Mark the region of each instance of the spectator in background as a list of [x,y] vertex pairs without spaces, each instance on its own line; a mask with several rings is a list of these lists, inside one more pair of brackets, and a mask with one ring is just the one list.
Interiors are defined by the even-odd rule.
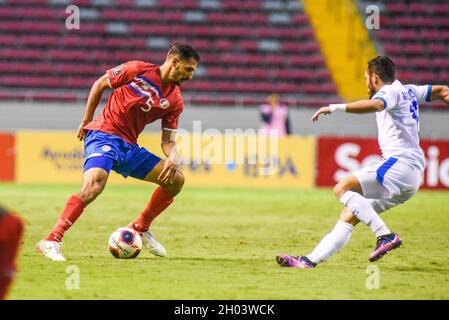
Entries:
[[265,134],[270,134],[269,131],[271,129],[278,129],[278,136],[282,137],[291,133],[288,109],[287,105],[281,103],[279,95],[274,93],[269,96],[266,103],[260,106],[260,112],[262,120],[262,129]]
[[16,257],[22,237],[23,229],[23,221],[17,216],[12,214],[0,207],[0,300],[5,299],[8,290],[12,282],[15,270],[16,270]]

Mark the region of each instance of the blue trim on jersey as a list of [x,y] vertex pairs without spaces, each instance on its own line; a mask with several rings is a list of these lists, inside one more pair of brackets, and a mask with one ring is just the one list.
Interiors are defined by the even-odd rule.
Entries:
[[384,106],[383,110],[385,110],[387,107],[387,102],[384,98],[380,97],[373,97],[373,99],[379,99],[383,101],[384,102]]
[[427,91],[425,99],[426,102],[430,102],[431,101],[430,98],[432,86],[430,85],[428,85]]
[[134,89],[132,85],[128,84],[126,86],[131,89],[131,91],[138,95],[140,97],[145,97],[145,95],[143,93],[136,89]]
[[127,87],[133,91],[135,93],[141,97],[145,97],[145,95],[131,86],[132,85],[128,84]]
[[386,173],[398,160],[398,159],[394,157],[391,157],[387,160],[377,169],[376,174],[376,178],[377,182],[383,185],[384,177]]
[[158,93],[160,98],[164,98],[163,97],[162,93],[159,87],[153,82],[148,79],[142,75],[138,75],[137,78],[139,78],[145,81],[151,85],[155,87]]

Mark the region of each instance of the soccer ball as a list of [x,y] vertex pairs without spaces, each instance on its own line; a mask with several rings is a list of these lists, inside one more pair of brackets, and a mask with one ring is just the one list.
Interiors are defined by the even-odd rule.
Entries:
[[111,253],[115,258],[122,259],[129,259],[136,258],[139,254],[141,250],[142,246],[142,241],[140,235],[136,231],[132,229],[127,227],[123,227],[116,230],[112,233],[109,239],[109,249]]

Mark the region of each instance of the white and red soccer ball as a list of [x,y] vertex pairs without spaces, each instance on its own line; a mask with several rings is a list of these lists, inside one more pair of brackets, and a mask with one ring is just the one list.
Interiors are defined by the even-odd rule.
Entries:
[[142,248],[142,241],[140,236],[138,232],[133,229],[127,227],[123,227],[116,230],[112,233],[109,239],[109,249],[111,253],[115,258],[122,259],[129,259],[136,258],[139,254]]

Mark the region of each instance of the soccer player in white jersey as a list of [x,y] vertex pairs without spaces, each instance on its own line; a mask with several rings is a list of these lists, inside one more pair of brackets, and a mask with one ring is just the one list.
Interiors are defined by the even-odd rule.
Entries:
[[395,67],[393,61],[385,56],[379,56],[369,61],[365,76],[370,100],[363,100],[346,104],[332,104],[316,111],[311,120],[316,123],[320,115],[325,115],[340,111],[359,114],[376,112],[376,118],[378,130],[378,140],[384,161],[361,169],[346,177],[334,187],[334,194],[344,206],[339,220],[331,232],[324,237],[311,253],[305,256],[291,256],[283,253],[276,256],[277,262],[284,267],[312,268],[328,259],[348,242],[355,226],[361,221],[368,226],[377,237],[377,242],[374,250],[369,257],[370,262],[376,261],[390,251],[400,246],[402,242],[399,236],[389,230],[379,214],[410,199],[419,189],[425,164],[424,156],[419,144],[419,113],[418,104],[425,101],[429,102],[439,98],[449,105],[449,87],[440,85],[404,85],[395,78]]

